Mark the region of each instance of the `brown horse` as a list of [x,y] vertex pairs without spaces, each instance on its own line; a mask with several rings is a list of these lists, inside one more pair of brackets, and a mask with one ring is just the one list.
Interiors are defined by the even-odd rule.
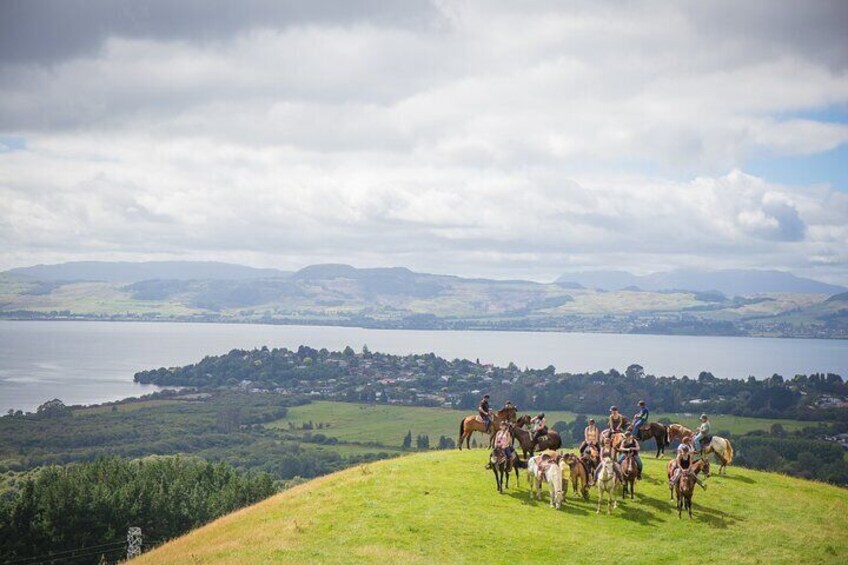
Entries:
[[657,450],[656,459],[665,454],[664,453],[665,449],[670,443],[668,438],[669,434],[666,426],[657,422],[650,422],[640,427],[636,434],[638,441],[643,441],[654,438],[657,446]]
[[484,423],[480,420],[478,415],[469,416],[463,419],[460,424],[460,432],[458,444],[460,451],[464,440],[466,444],[466,448],[470,448],[470,442],[471,436],[475,431],[489,434],[489,448],[493,446],[495,434],[499,426],[501,421],[516,422],[516,409],[511,406],[502,409],[494,413],[494,418],[488,429]]
[[672,424],[668,426],[668,442],[676,440],[683,442],[684,439],[694,437],[694,431],[686,427],[681,424]]
[[526,459],[534,454],[535,450],[543,451],[549,449],[556,450],[561,448],[562,444],[561,438],[557,432],[553,430],[549,430],[547,435],[542,437],[538,443],[534,443],[531,433],[515,424],[511,424],[510,429],[514,437],[519,443],[523,451],[524,458]]
[[678,518],[682,518],[682,509],[688,510],[689,518],[692,519],[692,498],[694,490],[695,480],[695,473],[693,470],[694,465],[687,470],[682,470],[676,486],[677,502]]
[[622,494],[624,499],[629,492],[632,500],[634,498],[636,478],[638,474],[638,468],[633,452],[627,451],[621,464],[623,483],[623,487]]
[[[562,479],[563,485],[563,497],[566,498],[568,489],[568,483],[570,478],[575,495],[576,497],[579,491],[583,499],[587,500],[589,496],[588,492],[590,471],[587,462],[573,454],[564,454],[561,460],[561,467],[563,471],[563,475]],[[565,466],[567,466],[569,472],[567,477],[566,474]]]
[[[690,467],[690,470],[696,475],[703,472],[706,477],[710,477],[710,464],[708,459],[702,458],[693,462]],[[675,488],[671,481],[677,467],[677,459],[672,459],[667,465],[667,474],[669,481],[670,498],[674,501],[675,495]]]

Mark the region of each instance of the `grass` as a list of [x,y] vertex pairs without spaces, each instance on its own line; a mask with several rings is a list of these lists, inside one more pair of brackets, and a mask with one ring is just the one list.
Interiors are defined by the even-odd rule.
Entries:
[[727,476],[708,479],[709,490],[695,492],[693,520],[679,519],[668,498],[663,461],[646,460],[645,480],[638,483],[636,500],[624,502],[611,516],[595,514],[596,492],[592,492],[589,502],[570,498],[559,512],[549,507],[547,497],[541,502],[529,502],[526,481],[499,496],[490,472],[484,469],[485,452],[452,450],[413,455],[357,467],[308,482],[258,504],[225,517],[142,556],[137,563],[361,563],[395,561],[410,563],[535,562],[598,562],[601,547],[617,562],[686,563],[844,563],[848,557],[848,490],[773,474],[730,468]]
[[[290,408],[288,416],[284,419],[268,424],[269,427],[287,430],[290,420],[297,426],[311,420],[316,426],[319,422],[330,424],[329,428],[313,431],[347,442],[376,442],[389,447],[399,447],[408,430],[415,436],[425,434],[429,436],[431,445],[435,445],[441,435],[457,440],[460,420],[472,412],[440,408],[434,408],[318,401],[307,405]],[[728,430],[734,435],[740,435],[756,429],[768,430],[773,423],[778,422],[789,432],[815,423],[790,420],[774,420],[716,415],[711,418],[714,431]],[[668,417],[673,421],[693,427],[697,424],[697,414],[658,414],[655,418]],[[546,416],[550,426],[559,421],[572,422],[575,418],[574,412],[556,411],[547,411]],[[479,442],[482,435],[474,434]]]

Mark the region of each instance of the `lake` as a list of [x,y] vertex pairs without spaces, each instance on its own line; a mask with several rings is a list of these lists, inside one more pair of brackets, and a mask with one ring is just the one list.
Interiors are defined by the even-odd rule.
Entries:
[[848,377],[848,341],[764,338],[669,336],[611,334],[463,331],[378,330],[342,327],[120,322],[0,321],[0,411],[11,408],[31,411],[48,399],[59,398],[67,404],[90,404],[145,394],[158,389],[133,383],[133,374],[139,370],[193,363],[208,355],[223,354],[234,348],[283,347],[295,349],[302,344],[317,348],[342,349],[348,344],[358,351],[365,343],[373,351],[401,354],[433,352],[450,360],[457,357],[504,365],[512,361],[521,367],[542,368],[552,364],[560,371],[577,372],[626,368],[631,363],[640,363],[649,374],[695,377],[704,369],[721,378],[768,377],[775,373],[790,377],[796,373],[835,372]]

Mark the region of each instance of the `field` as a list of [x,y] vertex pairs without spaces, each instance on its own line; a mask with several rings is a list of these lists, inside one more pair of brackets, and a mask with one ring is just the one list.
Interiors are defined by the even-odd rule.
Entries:
[[[347,442],[375,442],[390,447],[399,447],[408,431],[412,431],[413,437],[422,434],[428,435],[432,447],[438,440],[439,436],[443,435],[456,441],[458,437],[460,419],[472,412],[447,409],[318,401],[310,404],[291,408],[286,418],[267,425],[272,428],[287,429],[290,421],[297,427],[310,420],[316,425],[320,422],[331,426],[314,431]],[[715,415],[711,417],[714,431],[728,430],[736,436],[754,430],[768,430],[773,423],[778,422],[788,431],[816,424],[792,420],[771,420],[733,416]],[[674,421],[695,427],[698,414],[659,414],[651,418],[667,417]],[[550,411],[545,413],[550,426],[561,421],[572,422],[575,418],[574,412]],[[475,438],[481,438],[480,434],[475,434]]]
[[848,557],[848,490],[782,476],[730,467],[728,476],[709,478],[707,491],[696,490],[693,520],[678,518],[668,498],[663,461],[646,460],[645,479],[637,485],[636,500],[624,502],[611,516],[596,514],[596,493],[592,492],[589,502],[570,498],[559,512],[549,507],[547,500],[529,502],[526,480],[501,496],[496,493],[491,473],[483,468],[483,452],[450,450],[413,455],[357,467],[308,482],[244,510],[236,512],[140,557],[138,563],[355,563],[401,561],[406,563],[539,562],[597,562],[599,547],[617,563],[824,563],[844,563]]

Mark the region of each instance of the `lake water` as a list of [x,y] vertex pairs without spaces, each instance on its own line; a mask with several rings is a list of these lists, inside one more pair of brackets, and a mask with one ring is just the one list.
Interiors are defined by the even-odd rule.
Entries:
[[193,363],[208,355],[223,354],[234,348],[283,347],[295,349],[302,344],[317,348],[343,349],[347,344],[359,351],[364,343],[373,351],[401,354],[433,352],[450,360],[457,357],[504,365],[512,361],[521,367],[542,368],[552,364],[560,371],[576,372],[615,369],[622,371],[631,363],[639,363],[650,373],[657,375],[695,376],[704,369],[721,378],[768,377],[775,372],[789,377],[797,373],[835,372],[848,377],[848,341],[725,337],[709,337],[523,332],[380,330],[342,327],[108,322],[0,321],[0,411],[12,408],[31,411],[48,399],[59,398],[67,404],[88,404],[141,395],[158,389],[133,383],[133,374],[139,370]]

